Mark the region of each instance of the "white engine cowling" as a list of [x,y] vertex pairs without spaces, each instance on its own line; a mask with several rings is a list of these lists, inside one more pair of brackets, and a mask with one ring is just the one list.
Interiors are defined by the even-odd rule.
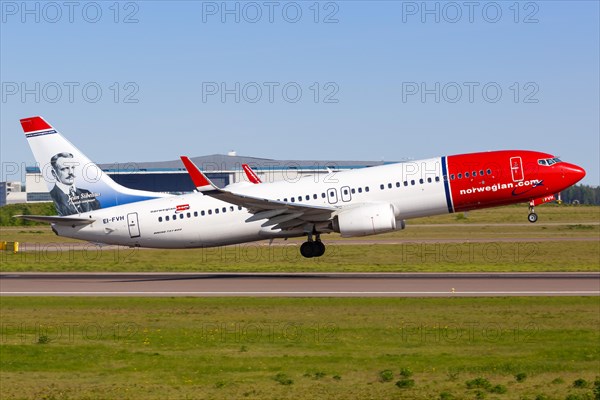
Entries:
[[[370,204],[365,204],[346,210],[341,211],[334,220],[334,230],[342,235],[342,237],[363,236],[371,235],[393,231],[397,229],[396,218],[394,212],[393,205],[388,203],[374,203]],[[404,228],[403,220],[399,229]]]

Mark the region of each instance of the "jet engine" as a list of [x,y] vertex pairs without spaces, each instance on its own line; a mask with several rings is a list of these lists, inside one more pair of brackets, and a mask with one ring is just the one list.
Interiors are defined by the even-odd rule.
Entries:
[[341,233],[342,237],[364,236],[371,235],[393,231],[397,229],[403,229],[405,225],[403,219],[398,225],[394,212],[393,205],[388,203],[371,203],[369,204],[364,204],[341,211],[333,220],[333,225],[334,231]]

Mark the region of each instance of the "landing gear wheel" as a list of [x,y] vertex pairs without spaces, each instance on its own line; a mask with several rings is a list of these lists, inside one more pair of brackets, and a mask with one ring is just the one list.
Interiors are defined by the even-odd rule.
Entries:
[[313,241],[313,246],[315,253],[314,252],[314,257],[318,257],[322,256],[325,252],[325,245],[320,241],[315,241],[314,243]]
[[307,258],[318,257],[322,256],[325,252],[325,245],[320,241],[307,241],[302,244],[300,248],[300,252],[302,256]]
[[529,222],[534,223],[538,220],[538,217],[536,213],[533,212],[528,214],[528,218]]
[[306,258],[310,258],[314,257],[313,244],[314,242],[309,242],[307,241],[302,244],[300,248],[300,252],[302,256]]

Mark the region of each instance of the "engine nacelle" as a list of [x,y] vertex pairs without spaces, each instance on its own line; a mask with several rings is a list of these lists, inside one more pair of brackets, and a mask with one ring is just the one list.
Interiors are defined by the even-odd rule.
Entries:
[[[397,229],[397,223],[392,204],[386,203],[374,203],[370,204],[365,204],[346,210],[341,211],[333,220],[333,225],[334,231],[339,232],[343,237],[364,236],[371,235],[393,231]],[[404,221],[401,221],[399,229],[404,229]]]

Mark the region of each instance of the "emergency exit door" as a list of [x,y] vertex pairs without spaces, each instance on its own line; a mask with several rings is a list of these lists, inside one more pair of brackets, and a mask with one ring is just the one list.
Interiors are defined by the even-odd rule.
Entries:
[[136,213],[129,213],[127,216],[128,227],[131,239],[132,238],[140,237],[140,233],[138,219],[138,214]]

